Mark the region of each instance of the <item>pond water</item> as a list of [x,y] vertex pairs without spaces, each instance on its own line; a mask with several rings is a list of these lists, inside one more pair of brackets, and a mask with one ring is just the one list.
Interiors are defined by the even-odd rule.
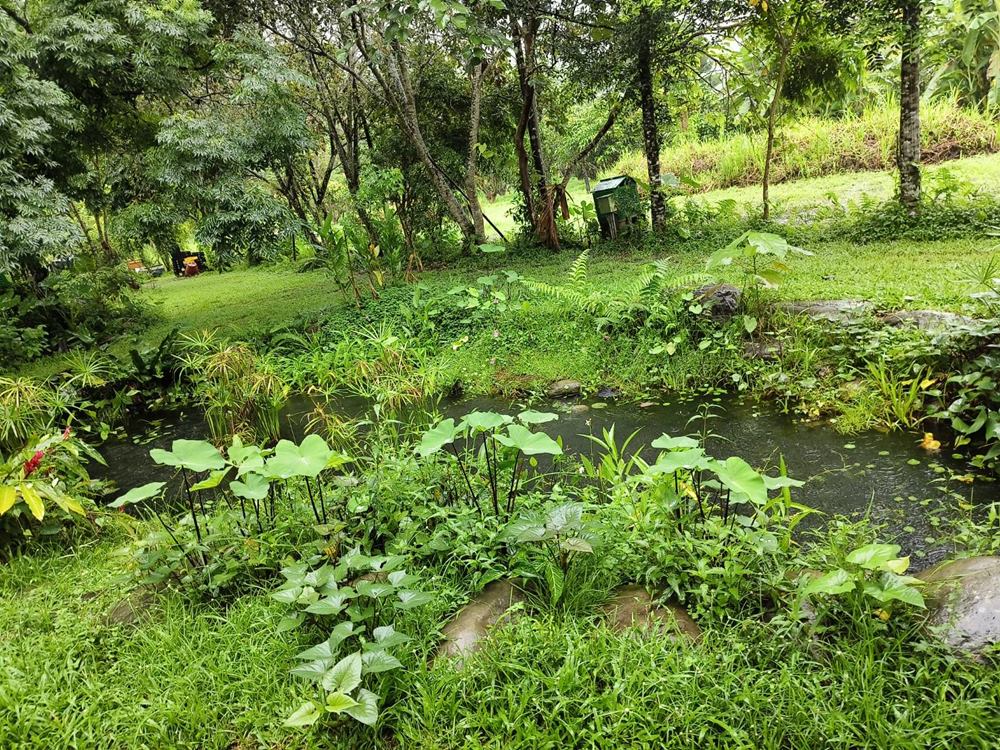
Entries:
[[[792,492],[795,500],[828,515],[839,514],[859,519],[867,515],[884,527],[883,538],[902,544],[905,553],[915,554],[915,568],[945,557],[949,550],[938,539],[941,520],[960,511],[960,507],[981,506],[1000,498],[1000,485],[982,478],[967,484],[969,466],[945,454],[930,455],[919,446],[921,436],[902,432],[840,435],[827,425],[808,425],[779,412],[774,404],[728,399],[711,400],[662,400],[655,403],[605,403],[567,402],[533,403],[532,408],[559,412],[560,419],[542,426],[550,435],[561,435],[566,451],[590,453],[597,449],[586,435],[598,436],[613,425],[618,443],[637,431],[630,449],[644,447],[664,432],[674,435],[701,433],[703,427],[715,435],[706,442],[709,452],[718,457],[738,455],[756,467],[767,467],[775,474],[779,456],[783,456],[790,476],[807,483]],[[152,463],[148,451],[155,447],[168,448],[175,438],[207,438],[207,426],[197,409],[169,413],[129,423],[124,436],[110,438],[100,449],[109,466],[94,467],[93,476],[113,480],[120,491],[171,476],[171,469]],[[477,409],[515,413],[525,406],[488,398],[443,402],[437,407],[444,415],[458,417]],[[282,429],[286,438],[301,439],[313,404],[306,397],[292,400],[283,414]],[[368,411],[365,402],[351,401],[338,405],[344,416],[361,417]],[[713,416],[703,420],[697,415],[709,407]],[[822,524],[822,515],[810,517],[809,525]]]

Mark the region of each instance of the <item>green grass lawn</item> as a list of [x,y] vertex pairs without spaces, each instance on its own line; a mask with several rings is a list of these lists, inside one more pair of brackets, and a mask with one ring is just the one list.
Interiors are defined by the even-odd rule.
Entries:
[[[858,202],[865,196],[875,200],[886,200],[894,194],[896,175],[883,171],[846,173],[776,184],[771,187],[771,198],[777,212],[806,210],[829,204],[831,195],[842,203]],[[924,173],[926,184],[933,186],[935,174],[946,169],[956,178],[985,191],[1000,192],[1000,153],[960,159],[926,168]],[[693,195],[693,199],[709,203],[717,203],[728,198],[751,207],[761,204],[761,189],[758,185],[717,190]],[[516,197],[513,192],[500,197],[493,203],[483,202],[484,211],[504,233],[514,229],[514,221],[509,212]],[[568,193],[573,201],[592,200],[581,180],[571,180]]]

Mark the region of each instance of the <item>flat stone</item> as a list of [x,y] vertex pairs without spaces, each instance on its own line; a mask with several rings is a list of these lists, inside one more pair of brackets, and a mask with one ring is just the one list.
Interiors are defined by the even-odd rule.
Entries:
[[931,334],[972,334],[982,332],[986,326],[986,322],[975,318],[946,311],[930,310],[900,310],[885,315],[882,320],[886,325],[898,327],[906,325],[910,325]]
[[585,414],[590,411],[590,407],[585,404],[574,404],[567,410],[571,414],[578,415]]
[[827,320],[833,322],[854,322],[863,319],[874,311],[873,303],[863,300],[823,300],[821,301],[796,301],[779,303],[779,308],[788,314],[797,315],[804,315],[817,320]]
[[701,633],[701,629],[685,610],[677,604],[656,605],[652,597],[644,586],[631,584],[616,589],[609,601],[601,607],[607,618],[609,627],[616,632],[622,632],[635,626],[643,630],[657,629],[670,631],[675,637],[685,637],[692,641],[699,640]]
[[694,299],[709,309],[711,316],[717,320],[727,320],[737,313],[740,304],[742,293],[740,289],[730,284],[720,283],[701,286],[694,291]]
[[438,648],[437,657],[467,656],[479,650],[483,640],[498,625],[514,604],[523,601],[523,594],[509,581],[496,581],[489,584],[467,605],[458,614],[443,630],[444,640]]
[[558,399],[556,398],[570,398],[579,396],[582,390],[582,384],[578,381],[570,379],[563,379],[552,382],[546,389],[545,394],[548,398]]
[[781,343],[775,340],[770,340],[766,339],[759,341],[748,341],[744,343],[744,355],[749,359],[757,359],[765,361],[777,361],[781,358],[782,350]]
[[132,591],[103,615],[102,622],[105,627],[126,626],[135,625],[148,615],[155,599],[155,593],[148,589],[139,588]]
[[1000,643],[1000,557],[982,556],[946,562],[919,574],[919,578],[925,581],[924,594],[930,616],[928,622],[951,647],[977,656],[988,646]]

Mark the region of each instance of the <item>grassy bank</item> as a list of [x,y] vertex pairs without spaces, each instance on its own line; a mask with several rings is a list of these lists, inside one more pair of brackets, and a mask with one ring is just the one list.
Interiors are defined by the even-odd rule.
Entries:
[[[772,177],[774,183],[846,173],[894,169],[899,111],[897,103],[887,102],[880,106],[871,106],[858,115],[835,120],[807,116],[777,130]],[[679,142],[661,151],[661,168],[666,172],[692,177],[703,190],[758,184],[763,173],[764,133],[740,133],[717,140]],[[922,107],[921,118],[924,164],[935,164],[973,155],[994,153],[1000,146],[1000,126],[992,117],[962,108],[949,101],[937,101]],[[616,164],[613,171],[632,175],[646,181],[645,161],[641,154],[629,154]]]

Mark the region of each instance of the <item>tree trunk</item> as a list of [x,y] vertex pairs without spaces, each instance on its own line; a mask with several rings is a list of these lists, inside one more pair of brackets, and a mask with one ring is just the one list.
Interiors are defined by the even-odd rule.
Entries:
[[484,218],[478,194],[477,173],[478,142],[480,123],[480,116],[482,89],[482,80],[487,63],[483,62],[475,65],[470,75],[471,89],[469,124],[469,133],[465,180],[466,195],[475,232],[476,243],[482,243],[485,239]]
[[773,97],[768,110],[766,150],[762,183],[763,220],[767,221],[770,217],[770,207],[769,192],[775,136],[783,89],[787,72],[787,66],[790,55],[797,38],[798,29],[802,18],[801,14],[795,19],[790,35],[786,40],[780,41],[780,55]]
[[[537,239],[545,246],[555,250],[559,250],[559,239],[557,226],[555,222],[555,192],[550,183],[543,150],[536,90],[534,83],[536,71],[534,44],[540,22],[537,17],[530,17],[522,24],[512,15],[511,24],[514,39],[515,55],[522,97],[522,112],[516,136],[522,139],[526,131],[531,151],[532,164],[537,183],[537,197],[531,217]],[[527,156],[521,139],[517,144],[523,184],[526,176],[525,172]]]
[[919,111],[920,97],[920,63],[919,59],[920,43],[920,0],[903,0],[903,21],[901,53],[900,100],[900,123],[897,158],[900,180],[900,201],[911,216],[918,214],[921,194],[921,175],[919,166],[921,154],[920,119]]
[[[656,115],[651,58],[651,39],[644,33],[639,47],[637,76],[643,127],[643,136],[650,195],[650,209],[652,228],[654,232],[664,230],[667,221],[666,204],[661,188],[660,150],[661,144]],[[650,28],[650,23],[639,17],[644,28]]]

